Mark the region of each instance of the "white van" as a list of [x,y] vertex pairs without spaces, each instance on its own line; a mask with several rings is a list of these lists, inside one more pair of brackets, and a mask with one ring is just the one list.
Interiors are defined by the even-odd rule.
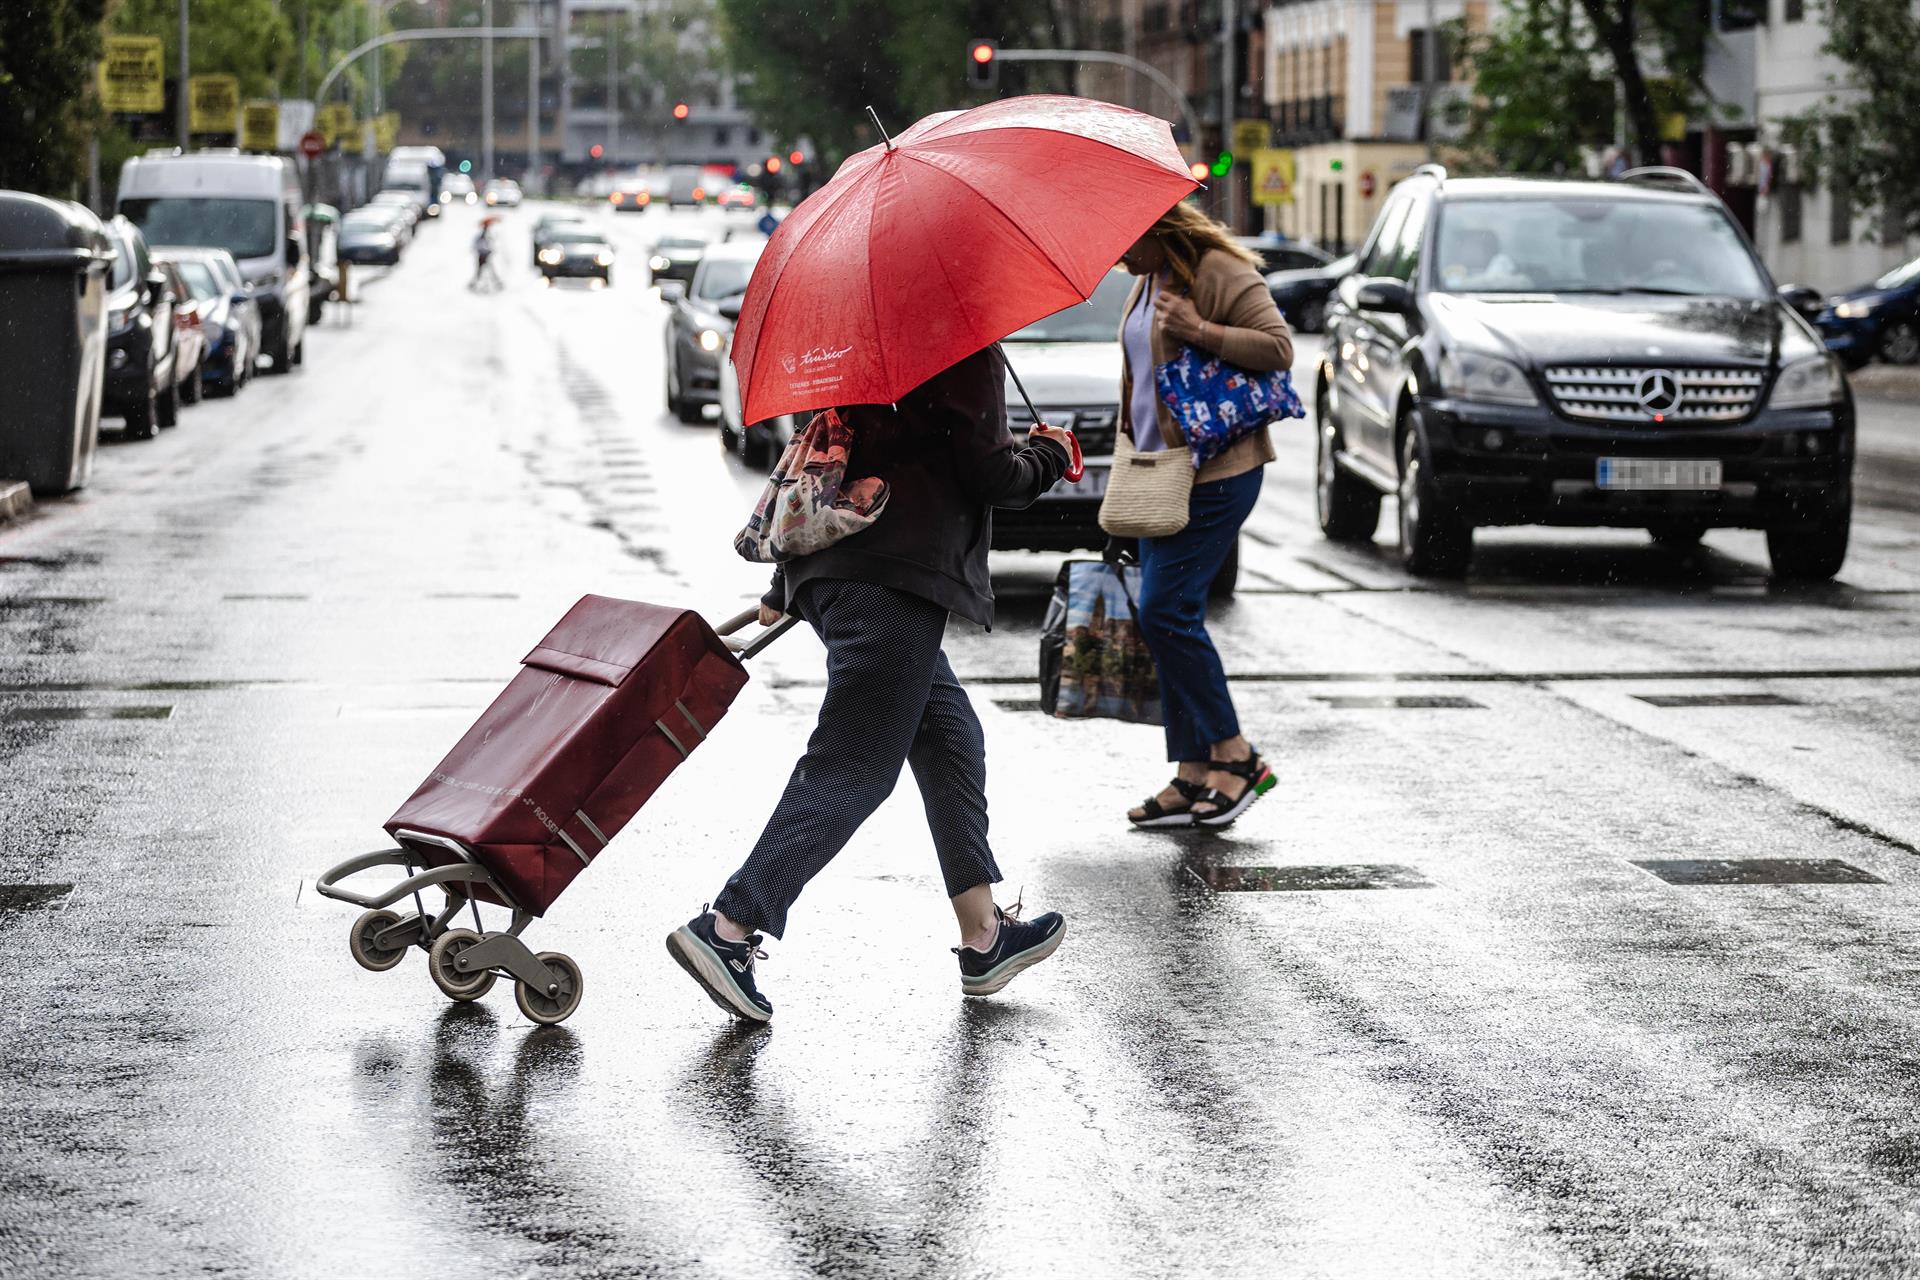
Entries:
[[382,190],[404,190],[421,204],[425,217],[440,217],[444,202],[442,188],[445,175],[445,156],[438,147],[428,146],[395,147],[390,153],[382,183]]
[[156,248],[196,246],[224,248],[234,257],[253,294],[260,314],[264,351],[277,375],[302,362],[310,285],[300,183],[292,160],[223,149],[193,152],[159,151],[125,161],[118,190],[118,211],[140,227],[148,243]]

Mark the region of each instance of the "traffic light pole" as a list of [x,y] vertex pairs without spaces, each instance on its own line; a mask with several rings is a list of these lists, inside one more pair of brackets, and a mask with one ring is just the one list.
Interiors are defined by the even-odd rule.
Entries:
[[1093,62],[1121,66],[1141,74],[1166,93],[1177,105],[1189,136],[1189,145],[1197,150],[1201,146],[1199,122],[1187,97],[1171,79],[1151,65],[1131,56],[1103,50],[1060,50],[1010,49],[1002,47],[997,50],[994,60],[1016,62]]
[[385,33],[363,42],[344,55],[326,74],[314,95],[314,102],[324,102],[330,89],[344,72],[363,56],[375,49],[394,43],[433,39],[502,39],[525,38],[537,42],[542,34],[538,27],[500,28],[457,27],[453,28],[423,28],[403,29]]

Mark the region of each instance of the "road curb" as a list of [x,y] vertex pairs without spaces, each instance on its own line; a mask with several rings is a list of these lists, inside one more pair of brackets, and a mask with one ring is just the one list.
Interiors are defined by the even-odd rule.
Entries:
[[34,504],[29,486],[24,482],[0,479],[0,524],[22,519],[31,513]]

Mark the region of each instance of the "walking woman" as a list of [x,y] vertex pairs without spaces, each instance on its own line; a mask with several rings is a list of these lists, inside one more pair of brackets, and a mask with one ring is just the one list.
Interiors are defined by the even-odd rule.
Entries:
[[991,886],[1003,879],[989,846],[983,729],[940,646],[950,613],[990,626],[993,601],[987,570],[992,506],[1026,507],[1057,482],[1068,464],[1067,433],[1042,424],[1019,446],[1009,432],[1004,405],[1005,362],[995,346],[961,359],[890,406],[857,406],[844,411],[854,429],[848,480],[878,475],[891,494],[873,525],[837,543],[781,564],[760,613],[766,624],[788,611],[809,622],[827,648],[827,685],[815,731],[759,841],[709,909],[668,936],[668,950],[722,1008],[744,1020],[768,1022],[773,1009],[754,978],[761,933],[783,937],[789,910],[804,888],[891,793],[903,765],[912,765],[961,937],[957,952],[964,995],[992,996],[1020,972],[1050,955],[1064,936],[1065,920],[1052,912],[1025,923],[993,903]]
[[[1188,524],[1172,536],[1140,539],[1140,626],[1159,673],[1168,758],[1177,764],[1176,778],[1128,815],[1140,827],[1226,826],[1238,818],[1273,782],[1267,763],[1242,734],[1221,662],[1206,627],[1207,597],[1260,493],[1263,467],[1275,457],[1268,430],[1262,426],[1207,462],[1193,478]],[[1228,229],[1184,201],[1170,209],[1122,256],[1122,265],[1138,278],[1122,325],[1123,367],[1120,420],[1137,452],[1187,448],[1175,418],[1159,398],[1154,370],[1179,357],[1183,344],[1196,347],[1250,372],[1289,370],[1293,357],[1290,331],[1271,299],[1253,254],[1237,244]]]

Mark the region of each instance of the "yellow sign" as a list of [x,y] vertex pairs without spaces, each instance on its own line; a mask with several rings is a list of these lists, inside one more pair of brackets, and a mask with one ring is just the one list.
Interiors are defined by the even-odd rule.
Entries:
[[189,132],[195,134],[236,134],[239,114],[239,83],[236,77],[229,75],[206,75],[189,77]]
[[271,100],[253,100],[245,104],[242,113],[241,147],[247,151],[273,152],[279,148],[279,103]]
[[1232,151],[1237,156],[1244,156],[1270,147],[1272,140],[1272,126],[1268,121],[1243,119],[1234,121],[1232,132]]
[[1251,151],[1252,197],[1255,204],[1264,206],[1293,204],[1295,199],[1296,179],[1296,153],[1289,149],[1261,148]]
[[1664,114],[1657,119],[1660,140],[1664,142],[1681,142],[1685,140],[1688,130],[1689,121],[1685,112],[1674,112]]
[[110,113],[160,113],[165,110],[164,65],[163,42],[158,36],[105,36],[99,69],[99,90],[103,108]]
[[392,150],[397,141],[400,123],[399,113],[394,112],[384,112],[374,118],[376,150],[384,153]]
[[329,145],[338,146],[350,141],[355,151],[359,149],[354,109],[350,104],[333,102],[321,104],[317,110],[316,127],[327,139]]

